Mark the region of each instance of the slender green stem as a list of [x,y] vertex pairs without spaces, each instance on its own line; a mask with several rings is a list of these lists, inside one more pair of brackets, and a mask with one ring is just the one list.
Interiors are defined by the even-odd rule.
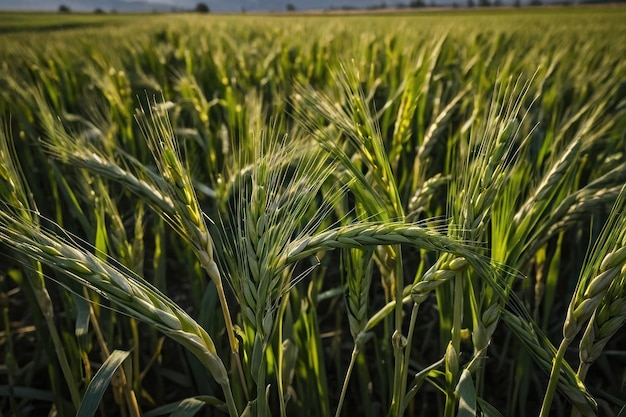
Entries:
[[[395,328],[393,338],[394,360],[395,360],[394,371],[394,379],[392,403],[390,413],[391,416],[395,415],[401,417],[404,392],[406,386],[405,353],[406,339],[402,333],[403,315],[403,303],[396,302],[395,307]],[[396,254],[394,274],[394,300],[403,300],[403,267],[401,257],[401,246],[396,244],[393,248]]]
[[[365,326],[364,331],[370,331],[379,323],[393,311],[397,304],[395,300],[393,300],[385,305],[374,314],[367,322]],[[410,290],[410,286],[408,286],[405,291],[406,295],[402,299],[402,305],[411,301]]]
[[335,417],[340,417],[342,407],[344,402],[348,384],[353,368],[358,356],[359,351],[358,343],[355,342],[351,356],[350,362],[347,371],[346,375],[344,379],[341,392],[340,397],[335,415]]
[[399,404],[398,415],[403,417],[406,405],[404,400],[406,389],[407,382],[411,348],[412,343],[411,342],[415,327],[418,312],[419,308],[419,304],[414,303],[412,308],[410,320],[406,338],[407,338],[407,342],[406,349],[404,354],[405,358],[403,366],[402,382],[401,391],[403,398],[402,402]]
[[464,299],[463,286],[463,272],[456,272],[454,282],[454,309],[452,329],[452,344],[457,353],[460,352],[461,331],[463,316],[463,303]]
[[456,397],[454,391],[454,390],[447,389],[449,390],[446,393],[446,399],[444,413],[444,417],[454,417],[454,413],[456,409]]
[[219,280],[216,284],[217,291],[219,298],[221,307],[225,322],[227,332],[232,353],[234,357],[239,358],[238,354],[238,341],[234,334],[234,328],[230,314],[223,286]]
[[[244,393],[245,397],[248,398],[247,385],[240,357],[238,353],[238,341],[234,334],[234,328],[230,314],[227,301],[222,283],[217,272],[215,262],[211,263],[207,256],[198,256],[198,258],[201,262],[203,267],[212,279],[216,287],[225,323],[226,331],[228,336],[231,349],[231,355],[235,363]],[[218,275],[217,279],[213,275]]]
[[581,362],[577,371],[577,375],[580,381],[584,381],[589,370],[591,364],[589,363]]
[[548,386],[544,398],[541,410],[539,416],[542,417],[548,417],[549,415],[550,409],[558,384],[560,373],[564,358],[565,353],[570,343],[569,339],[563,339],[553,360],[553,364]]
[[399,340],[403,336],[394,331],[395,341],[393,342],[394,356],[395,361],[394,366],[393,397],[391,407],[389,414],[391,416],[400,416],[400,412],[403,396],[401,391],[402,379],[402,371],[404,360],[404,352]]
[[[461,331],[463,316],[463,272],[459,271],[455,273],[454,282],[454,295],[453,297],[454,309],[452,321],[451,338],[452,347],[456,356],[460,351]],[[458,366],[453,367],[445,372],[451,372],[450,378],[447,382],[446,393],[446,398],[444,414],[445,417],[453,417],[456,410],[457,402],[455,391],[455,386],[458,379]]]
[[[279,312],[277,315],[277,320],[278,344],[279,342],[277,357],[278,355],[277,366],[277,382],[281,417],[286,417],[286,406],[284,396],[284,389],[283,380],[284,366],[283,337],[283,321],[286,309],[289,303],[289,293],[287,292],[281,301]],[[242,384],[246,381],[242,379]],[[246,398],[248,398],[247,393],[246,389]]]
[[229,382],[225,382],[220,384],[225,396],[226,403],[229,414],[230,417],[238,417],[239,415],[231,389]]
[[256,416],[261,417],[266,416],[268,411],[268,407],[265,390],[266,389],[265,385],[266,370],[267,362],[265,357],[267,346],[267,344],[263,341],[262,352],[263,358],[258,369],[256,385],[257,390],[256,395]]
[[404,400],[403,407],[405,409],[413,398],[424,382],[431,371],[445,364],[445,358],[441,358],[441,359],[427,367],[423,369],[419,372],[415,374],[414,379],[410,386],[406,396]]

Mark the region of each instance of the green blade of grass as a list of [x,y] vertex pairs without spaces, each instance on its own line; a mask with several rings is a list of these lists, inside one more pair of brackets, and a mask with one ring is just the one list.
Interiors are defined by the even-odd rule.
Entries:
[[90,382],[84,395],[76,417],[93,417],[96,413],[105,391],[109,385],[112,378],[118,368],[129,355],[130,351],[115,350],[102,365]]

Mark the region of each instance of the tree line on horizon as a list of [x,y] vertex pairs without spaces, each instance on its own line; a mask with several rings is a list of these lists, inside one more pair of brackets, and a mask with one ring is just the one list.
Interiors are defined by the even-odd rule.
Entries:
[[[210,13],[210,8],[206,3],[197,3],[195,7],[191,10],[177,7],[172,7],[172,12],[188,12],[190,11],[198,13]],[[70,7],[64,4],[61,4],[58,9],[58,13],[71,13],[72,11]],[[99,7],[95,8],[93,12],[96,14],[103,14],[107,12],[103,9]],[[117,13],[117,9],[111,9],[110,13]],[[156,10],[153,11],[157,12]]]

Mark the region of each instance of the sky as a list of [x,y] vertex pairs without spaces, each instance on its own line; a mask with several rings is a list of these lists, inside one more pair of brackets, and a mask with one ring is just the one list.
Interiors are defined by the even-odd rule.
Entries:
[[[239,12],[243,9],[250,11],[285,11],[287,3],[291,3],[299,10],[338,8],[344,6],[358,7],[363,8],[380,4],[384,2],[389,6],[404,2],[409,4],[411,0],[0,0],[0,10],[43,10],[56,11],[61,4],[67,5],[72,11],[92,11],[99,7],[106,12],[114,9],[120,12],[134,10],[138,11],[163,10],[170,10],[174,7],[186,9],[193,9],[197,3],[202,2],[208,5],[212,12]],[[434,0],[439,5],[451,4],[454,0]],[[425,3],[430,4],[431,0]]]

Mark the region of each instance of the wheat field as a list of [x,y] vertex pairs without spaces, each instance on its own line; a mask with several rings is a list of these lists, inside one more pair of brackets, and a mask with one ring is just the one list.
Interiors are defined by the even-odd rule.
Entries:
[[437,12],[390,15],[121,15],[65,17],[68,23],[49,24],[56,17],[9,15],[0,26],[0,135],[0,415],[15,416],[349,416],[626,416],[626,59],[626,7],[565,7]]

